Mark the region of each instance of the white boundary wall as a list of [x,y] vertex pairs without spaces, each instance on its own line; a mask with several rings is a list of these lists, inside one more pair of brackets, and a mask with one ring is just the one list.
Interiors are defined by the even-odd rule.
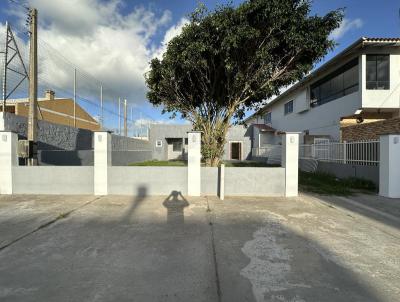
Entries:
[[94,171],[93,167],[83,167],[48,166],[36,166],[32,167],[26,166],[22,166],[18,167],[14,167],[14,171],[13,194],[52,194],[75,195],[93,195],[94,191]]
[[188,171],[187,167],[166,167],[135,166],[131,167],[110,167],[109,171],[108,190],[108,194],[141,196],[152,195],[168,195],[173,191],[178,191],[185,195],[188,193],[187,187]]
[[278,167],[225,167],[224,188],[224,192],[225,196],[285,196],[285,169]]
[[108,195],[108,170],[112,163],[112,144],[111,134],[108,132],[95,132],[94,137],[94,195]]
[[284,167],[280,168],[262,167],[228,167],[224,169],[200,167],[200,144],[201,134],[197,132],[189,132],[189,148],[192,152],[188,162],[188,167],[179,167],[111,166],[112,159],[111,136],[109,132],[95,132],[95,142],[94,167],[82,166],[39,166],[33,167],[17,166],[17,157],[16,153],[17,141],[16,134],[9,132],[0,132],[0,194],[85,194],[106,195],[110,194],[121,195],[168,195],[173,191],[179,191],[184,195],[193,196],[212,195],[243,196],[297,196],[298,164],[298,134],[292,133],[284,135],[283,155]]
[[379,178],[379,195],[386,197],[393,198],[400,198],[400,135],[384,135],[380,137],[380,155]]
[[188,196],[201,196],[201,132],[192,131],[188,133],[188,175],[187,179],[188,187]]
[[282,138],[282,166],[285,170],[285,197],[294,197],[298,195],[298,167],[299,145],[299,133],[294,132],[290,133],[284,134]]
[[14,170],[18,163],[17,152],[17,143],[18,139],[17,134],[10,132],[0,132],[0,194],[13,194]]

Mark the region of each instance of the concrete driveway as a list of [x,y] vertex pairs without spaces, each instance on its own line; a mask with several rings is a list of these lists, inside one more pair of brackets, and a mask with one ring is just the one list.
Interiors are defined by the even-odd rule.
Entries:
[[400,201],[386,200],[364,195],[349,199],[303,195],[297,198],[226,198],[225,202],[212,198],[184,198],[178,193],[163,197],[132,197],[110,196],[97,198],[92,196],[0,196],[0,301],[278,301],[302,302],[308,301],[400,301]]

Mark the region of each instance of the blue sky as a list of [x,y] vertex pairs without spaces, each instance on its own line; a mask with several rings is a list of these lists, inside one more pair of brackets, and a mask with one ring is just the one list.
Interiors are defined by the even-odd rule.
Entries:
[[[76,65],[102,81],[107,82],[113,89],[119,92],[142,113],[142,117],[151,118],[158,121],[168,120],[167,116],[161,116],[159,109],[154,108],[146,102],[143,75],[147,67],[147,63],[152,57],[160,55],[165,49],[164,43],[178,33],[187,15],[197,7],[197,1],[183,0],[179,1],[169,0],[143,1],[133,0],[30,0],[30,4],[38,8],[41,21],[39,32],[42,39],[50,44]],[[312,14],[322,15],[333,9],[345,7],[345,19],[340,30],[333,35],[338,44],[333,52],[327,55],[327,60],[362,36],[385,37],[400,37],[399,0],[355,0],[351,1],[341,0],[314,0],[312,7]],[[23,21],[23,12],[18,6],[10,5],[8,1],[2,0],[0,6],[0,20],[3,24],[6,19],[17,25]],[[212,8],[226,1],[203,1],[207,7]],[[235,5],[242,1],[233,1]],[[49,76],[56,81],[56,76]],[[59,86],[64,85],[60,79]]]

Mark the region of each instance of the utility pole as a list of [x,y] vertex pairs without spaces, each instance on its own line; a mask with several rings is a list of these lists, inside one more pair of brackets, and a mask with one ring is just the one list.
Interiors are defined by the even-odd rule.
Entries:
[[9,25],[7,20],[6,22],[6,40],[4,52],[4,58],[3,77],[3,85],[2,89],[3,105],[3,116],[5,119],[6,112],[6,108],[7,88],[7,71],[8,51],[8,46],[7,48],[8,41]]
[[101,127],[103,130],[104,122],[104,118],[103,101],[103,87],[101,84],[100,89],[100,98],[101,114],[101,118],[100,116],[101,123]]
[[74,121],[74,125],[75,129],[77,127],[76,122],[76,92],[77,88],[76,77],[76,68],[74,68],[74,100],[73,111]]
[[127,101],[125,98],[124,103],[124,135],[125,137],[129,136],[127,134]]
[[140,112],[140,136],[142,139],[142,112]]
[[120,136],[121,134],[121,99],[119,96],[118,101],[118,118],[119,132],[118,132]]
[[30,24],[30,33],[29,70],[29,105],[28,128],[29,154],[28,166],[29,165],[33,166],[37,164],[37,98],[38,71],[37,66],[37,9],[33,8],[29,10]]
[[130,107],[131,115],[130,115],[131,117],[130,122],[128,127],[131,129],[132,129],[132,136],[134,136],[134,132],[133,117],[133,106]]

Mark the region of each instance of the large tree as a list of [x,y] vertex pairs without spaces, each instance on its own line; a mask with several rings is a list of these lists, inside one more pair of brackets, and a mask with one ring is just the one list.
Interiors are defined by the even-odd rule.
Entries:
[[179,114],[193,124],[194,129],[202,131],[202,156],[208,166],[217,166],[222,156],[226,134],[233,121],[240,121],[248,109],[258,110],[265,100],[278,93],[280,89],[301,79],[335,44],[329,37],[330,33],[339,26],[343,16],[343,10],[332,11],[322,17],[310,14],[311,3],[307,0],[248,0],[236,7],[232,5],[224,5],[211,12],[201,6],[191,16],[190,22],[183,29],[181,34],[170,41],[161,60],[154,58],[150,64],[150,70],[146,75],[146,83],[149,89],[147,96],[152,105],[163,106],[163,112],[171,113],[172,118]]

